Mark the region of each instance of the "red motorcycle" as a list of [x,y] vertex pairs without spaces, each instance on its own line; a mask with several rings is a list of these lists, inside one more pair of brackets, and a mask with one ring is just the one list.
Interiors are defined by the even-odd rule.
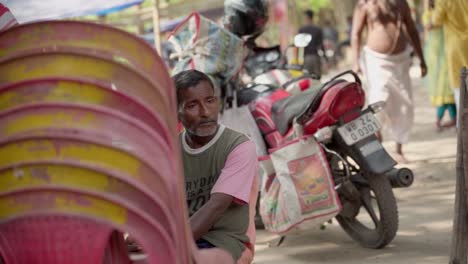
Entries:
[[[378,103],[364,108],[365,96],[359,77],[351,70],[338,75],[322,86],[311,88],[297,95],[291,95],[286,90],[271,85],[259,84],[251,84],[249,88],[238,91],[238,103],[248,104],[268,148],[275,148],[284,144],[293,139],[295,135],[293,127],[294,123],[302,126],[305,135],[313,135],[323,148],[326,154],[343,208],[336,218],[343,229],[355,240],[365,247],[372,248],[382,248],[392,241],[398,229],[398,211],[392,188],[409,187],[413,181],[412,171],[405,168],[399,169],[395,168],[396,163],[386,151],[375,135],[381,127],[374,115],[384,106]],[[354,76],[354,81],[348,81],[342,78],[346,75]]]

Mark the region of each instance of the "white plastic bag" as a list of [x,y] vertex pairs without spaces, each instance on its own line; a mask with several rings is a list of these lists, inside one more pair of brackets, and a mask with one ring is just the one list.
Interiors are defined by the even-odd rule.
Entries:
[[337,215],[341,209],[341,204],[334,188],[334,182],[324,153],[320,146],[311,135],[298,139],[271,152],[271,160],[264,158],[259,162],[264,174],[261,186],[260,213],[266,229],[271,232],[283,234],[300,225],[304,222],[308,227],[321,224]]
[[236,107],[224,110],[224,111],[220,117],[220,123],[234,130],[244,134],[248,136],[256,144],[257,152],[257,156],[264,156],[267,152],[265,143],[258,127],[250,111],[246,105],[241,107]]

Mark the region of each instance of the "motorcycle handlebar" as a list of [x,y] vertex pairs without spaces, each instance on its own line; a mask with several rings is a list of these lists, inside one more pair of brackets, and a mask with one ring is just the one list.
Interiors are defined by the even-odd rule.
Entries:
[[283,66],[285,70],[292,70],[303,71],[303,66],[299,65],[293,65],[287,64]]

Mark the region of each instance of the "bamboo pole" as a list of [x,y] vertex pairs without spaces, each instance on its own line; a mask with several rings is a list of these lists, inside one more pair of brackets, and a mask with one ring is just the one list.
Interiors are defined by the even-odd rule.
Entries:
[[[137,31],[139,35],[143,34],[144,32],[144,21],[142,20],[142,16],[134,16],[136,17],[137,25]],[[142,9],[142,4],[139,4],[137,8],[138,11],[141,11]]]
[[466,78],[468,77],[468,71],[464,68],[461,72],[460,103],[458,111],[458,140],[457,144],[456,187],[456,191],[455,208],[453,228],[451,254],[449,264],[467,264],[468,234],[467,217],[468,207],[467,196],[468,175],[467,171],[468,167],[464,165],[468,162],[468,129],[467,131],[468,119],[467,88]]
[[154,40],[154,44],[156,49],[159,54],[161,54],[161,48],[160,29],[160,24],[159,5],[159,0],[153,0],[153,11],[152,9],[153,17],[153,24]]

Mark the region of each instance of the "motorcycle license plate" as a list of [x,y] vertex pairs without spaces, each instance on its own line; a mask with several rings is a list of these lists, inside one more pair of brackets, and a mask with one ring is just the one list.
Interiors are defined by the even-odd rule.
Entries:
[[381,129],[381,125],[375,117],[373,113],[366,113],[358,118],[338,128],[338,132],[342,137],[347,145],[352,145],[361,140],[377,132]]

